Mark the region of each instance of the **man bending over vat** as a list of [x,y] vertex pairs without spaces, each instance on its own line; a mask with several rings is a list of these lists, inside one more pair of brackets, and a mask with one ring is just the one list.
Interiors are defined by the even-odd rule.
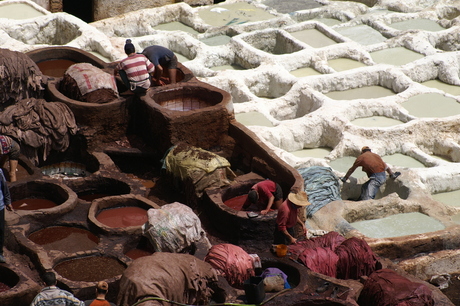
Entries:
[[162,46],[157,45],[153,45],[144,49],[142,53],[144,55],[154,64],[155,68],[154,79],[154,83],[157,85],[162,85],[161,80],[160,80],[163,74],[164,69],[168,69],[169,79],[171,84],[176,84],[177,64],[178,60],[175,54],[170,50]]
[[3,250],[5,230],[5,209],[10,210],[8,211],[13,211],[13,208],[11,204],[11,198],[8,186],[2,170],[0,168],[0,185],[1,183],[0,190],[0,263],[5,263],[6,260],[3,254]]
[[154,66],[144,55],[135,53],[135,48],[130,39],[127,39],[124,48],[125,52],[128,57],[124,59],[118,64],[116,72],[118,72],[123,82],[128,89],[137,94],[143,94],[150,88],[151,84],[150,78],[153,74],[155,70]]
[[389,175],[394,180],[402,173],[398,172],[393,173],[393,172],[382,159],[378,154],[371,152],[371,150],[368,146],[364,146],[361,150],[361,154],[358,156],[353,165],[348,171],[344,177],[340,178],[345,184],[350,175],[354,172],[357,167],[361,166],[363,171],[366,172],[369,179],[367,182],[362,185],[360,200],[374,199],[379,189],[386,181],[386,175],[385,170]]
[[252,186],[250,191],[249,191],[247,199],[243,206],[243,209],[247,209],[253,204],[262,206],[266,209],[261,210],[261,214],[264,215],[268,213],[272,208],[277,210],[283,201],[283,193],[280,185],[268,179],[263,181],[259,182]]
[[57,281],[56,276],[54,272],[46,272],[42,275],[42,279],[46,286],[38,293],[32,302],[30,306],[51,306],[55,305],[72,306],[85,306],[84,302],[79,300],[75,297],[69,292],[61,289],[57,287]]
[[274,244],[294,244],[298,241],[295,237],[294,227],[297,223],[301,226],[304,237],[306,237],[307,231],[305,224],[301,220],[298,214],[299,208],[307,206],[311,204],[308,200],[307,194],[303,191],[297,193],[289,193],[288,197],[281,205],[278,209],[278,212],[276,222],[276,226],[274,234]]

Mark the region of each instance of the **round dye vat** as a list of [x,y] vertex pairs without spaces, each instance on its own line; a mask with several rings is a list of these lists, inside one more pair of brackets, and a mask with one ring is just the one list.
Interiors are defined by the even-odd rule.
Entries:
[[76,63],[76,62],[70,60],[64,59],[57,59],[55,60],[49,60],[38,63],[37,64],[37,65],[42,73],[49,76],[56,77],[63,77],[66,70],[72,65]]
[[47,199],[33,198],[25,198],[27,199],[23,199],[12,202],[12,205],[15,210],[34,210],[52,208],[57,206],[57,204],[56,203],[52,201]]
[[247,198],[247,194],[245,194],[227,200],[225,201],[224,202],[225,205],[235,210],[240,211],[241,211],[244,204]]
[[102,210],[98,215],[97,213],[96,219],[107,226],[115,228],[124,227],[136,226],[140,226],[144,224],[148,219],[147,214],[147,210],[137,207],[131,206],[133,207],[122,207],[106,209]]
[[35,243],[41,245],[47,250],[57,250],[72,253],[94,249],[97,245],[99,241],[99,238],[90,232],[84,229],[74,227],[62,226],[56,226],[43,229],[30,234],[28,238]]
[[122,274],[126,267],[115,258],[99,256],[91,256],[87,257],[77,258],[64,261],[55,266],[54,269],[58,274],[67,279],[74,281],[97,282],[103,280],[112,278]]
[[103,194],[93,193],[89,193],[91,194],[79,195],[78,194],[78,198],[82,200],[90,202],[96,199],[103,198],[101,197],[111,196],[108,194]]
[[11,288],[7,285],[1,282],[0,283],[0,293],[3,292],[10,290]]

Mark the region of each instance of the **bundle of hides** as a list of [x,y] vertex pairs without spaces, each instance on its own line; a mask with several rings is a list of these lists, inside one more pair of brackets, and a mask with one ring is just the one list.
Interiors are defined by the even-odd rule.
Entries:
[[277,268],[268,268],[264,270],[260,276],[263,277],[264,286],[265,292],[278,292],[284,289],[288,289],[291,288],[289,282],[288,284],[287,276],[284,272]]
[[228,244],[221,244],[217,245],[214,245],[209,251],[204,260],[212,265],[217,271],[223,275],[230,285],[236,288],[243,288],[244,281],[255,275],[253,260],[251,256],[239,246]]
[[169,252],[176,253],[181,252],[191,246],[196,242],[203,240],[210,248],[211,245],[204,231],[201,226],[201,221],[191,208],[178,202],[164,205],[159,209],[148,209],[148,221],[143,227],[143,235],[147,237],[153,246],[156,252]]
[[291,258],[302,263],[313,271],[333,277],[341,279],[358,279],[362,276],[367,276],[382,267],[378,259],[369,246],[364,240],[354,237],[346,239],[336,232],[330,232],[323,236],[302,241],[288,247],[291,254]]
[[40,98],[43,93],[43,76],[40,70],[33,60],[23,53],[9,50],[7,49],[0,49],[0,103],[7,105],[11,105],[20,100],[30,98]]
[[371,274],[364,284],[363,290],[361,292],[358,301],[358,305],[389,306],[429,306],[435,304],[432,294],[432,291],[425,285],[421,283],[413,282],[394,271],[389,269],[381,269]]
[[38,165],[40,161],[44,161],[52,150],[63,152],[68,148],[70,141],[70,135],[75,135],[78,129],[76,123],[73,113],[66,104],[58,102],[48,102],[42,99],[29,98],[31,99],[24,99],[15,104],[8,107],[0,114],[0,134],[10,135],[20,141],[21,147],[21,153],[25,155],[33,164]]
[[344,241],[341,245],[336,248],[335,253],[338,255],[339,259],[337,263],[337,278],[342,279],[358,279],[362,276],[368,276],[375,271],[382,268],[382,266],[377,257],[367,243],[362,239],[353,237]]
[[302,168],[298,170],[304,180],[304,189],[308,196],[308,200],[312,204],[307,207],[307,216],[310,217],[317,211],[332,201],[339,200],[341,199],[340,190],[340,186],[337,178],[329,167],[313,166],[314,167]]
[[163,168],[174,177],[178,178],[183,181],[191,181],[194,187],[194,191],[198,197],[201,197],[205,189],[211,187],[221,187],[229,185],[236,176],[230,168],[230,163],[224,158],[211,152],[181,143],[168,150],[163,162]]
[[[167,253],[158,252],[152,255],[139,258],[133,261],[124,271],[120,281],[117,305],[132,305],[143,298],[150,297],[156,297],[190,305],[208,305],[211,298],[218,302],[226,302],[220,297],[219,301],[216,294],[223,289],[219,284],[216,272],[211,265],[189,254]],[[164,303],[160,301],[151,300],[142,303],[142,306],[165,305],[172,305],[169,303]]]
[[62,82],[61,80],[59,90],[69,98],[79,101],[102,104],[118,99],[118,92],[114,76],[96,67],[89,63],[78,63],[70,66],[65,73]]

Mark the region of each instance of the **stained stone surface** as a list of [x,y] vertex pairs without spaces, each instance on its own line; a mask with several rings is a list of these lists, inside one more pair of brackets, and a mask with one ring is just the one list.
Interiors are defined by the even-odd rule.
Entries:
[[[459,91],[429,86],[430,82],[441,82],[454,89],[460,88],[460,2],[450,0],[428,1],[423,0],[329,1],[228,1],[211,6],[192,7],[184,2],[127,13],[88,24],[66,13],[48,14],[25,20],[0,19],[0,47],[24,52],[50,45],[72,46],[96,53],[110,61],[124,59],[123,45],[127,38],[132,39],[137,51],[155,43],[172,49],[198,79],[225,90],[233,96],[235,114],[256,112],[264,115],[272,125],[248,125],[250,129],[268,145],[279,157],[295,168],[314,166],[329,166],[330,162],[346,156],[356,157],[364,144],[382,156],[405,155],[421,163],[424,167],[407,167],[389,163],[393,170],[403,172],[396,181],[389,180],[374,201],[354,202],[344,200],[354,198],[366,178],[357,173],[342,189],[343,201],[335,202],[320,210],[308,223],[309,227],[337,231],[337,224],[346,224],[340,228],[346,236],[355,233],[348,223],[400,213],[421,212],[441,222],[446,228],[460,226],[451,219],[460,209],[434,200],[432,194],[460,189],[460,114],[456,112],[449,116],[415,116],[404,107],[404,103],[419,95],[441,96],[453,103],[460,103]],[[336,43],[315,48],[295,38],[292,32],[316,30]],[[396,64],[374,61],[372,53],[391,49],[390,56],[399,57],[398,50],[408,50],[420,55],[416,59]],[[340,97],[350,91],[367,87],[380,87],[392,94],[352,99],[340,99],[328,97],[332,91]],[[396,126],[366,127],[353,124],[354,119],[381,116],[400,121]],[[364,64],[358,68],[339,71],[330,67],[329,61],[344,58]],[[292,154],[301,150],[326,147],[332,150],[323,158]],[[297,77],[290,72],[309,67],[320,73]],[[411,20],[423,20],[423,24],[440,25],[434,30],[421,26],[411,29]],[[180,23],[194,31],[161,29],[171,23]],[[204,44],[219,36],[231,37],[222,44]],[[206,22],[207,18],[218,21],[225,12],[226,24]],[[385,243],[407,243],[411,239],[403,238]],[[211,69],[236,65],[244,69]],[[451,241],[450,248],[460,248],[459,243]],[[384,242],[377,240],[368,240],[376,246]],[[334,170],[337,176],[344,176],[344,171]],[[404,28],[392,26],[404,23]],[[448,158],[439,159],[435,155]]]

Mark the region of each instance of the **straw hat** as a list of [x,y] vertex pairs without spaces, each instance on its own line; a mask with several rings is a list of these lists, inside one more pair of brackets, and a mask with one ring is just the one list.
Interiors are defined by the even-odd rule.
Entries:
[[302,191],[298,193],[292,193],[294,192],[289,193],[288,198],[289,201],[298,206],[307,206],[311,204],[308,200],[308,198],[307,194],[303,191]]

